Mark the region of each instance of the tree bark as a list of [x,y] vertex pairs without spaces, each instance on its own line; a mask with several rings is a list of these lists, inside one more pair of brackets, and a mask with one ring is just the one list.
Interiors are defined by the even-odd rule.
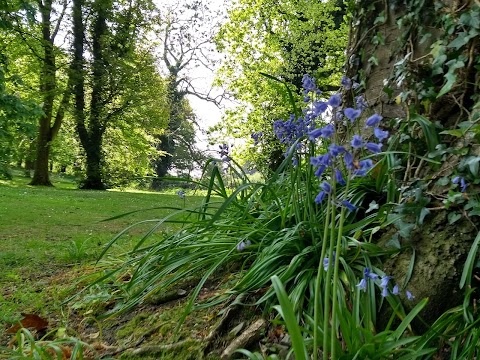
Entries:
[[43,95],[43,108],[44,114],[39,120],[39,124],[37,140],[36,156],[34,168],[34,175],[29,185],[52,186],[49,176],[49,160],[51,143],[55,138],[60,128],[63,121],[65,108],[68,104],[70,97],[69,84],[63,95],[63,97],[54,117],[54,102],[58,91],[56,79],[56,61],[54,43],[56,32],[51,33],[52,23],[51,24],[52,0],[46,0],[43,2],[40,0],[38,4],[41,12],[42,22],[42,43],[43,53],[40,91]]
[[87,163],[85,180],[81,183],[81,188],[86,189],[104,190],[106,187],[103,180],[102,165],[102,140],[106,125],[103,123],[102,100],[105,78],[104,80],[105,69],[104,58],[102,48],[102,37],[107,33],[107,26],[106,22],[107,10],[104,4],[100,1],[95,2],[96,10],[96,17],[94,21],[92,45],[93,66],[92,91],[90,105],[90,110],[87,123],[85,92],[85,79],[86,73],[84,67],[85,60],[84,55],[85,29],[82,13],[84,5],[84,0],[73,0],[73,28],[74,40],[73,44],[74,52],[73,68],[74,74],[73,86],[75,99],[75,109],[74,111],[77,130],[82,146],[85,150]]
[[[394,99],[402,91],[410,91],[414,83],[421,84],[426,80],[435,83],[431,72],[427,75],[433,78],[427,79],[416,61],[420,59],[434,60],[430,55],[430,45],[439,39],[442,29],[436,29],[430,20],[442,14],[435,14],[433,1],[426,1],[421,9],[416,9],[422,18],[422,27],[428,28],[431,34],[427,46],[421,42],[414,26],[406,38],[403,29],[398,27],[398,21],[408,10],[408,2],[390,2],[370,1],[363,7],[373,9],[368,15],[364,14],[357,26],[353,28],[348,56],[349,62],[348,76],[362,74],[365,87],[365,96],[370,106],[385,118],[382,123],[386,125],[390,120],[399,119],[400,123],[406,125],[411,113],[421,114],[430,119],[433,124],[436,120],[444,126],[462,121],[457,115],[462,112],[459,107],[447,109],[447,115],[442,114],[447,96],[438,97],[431,101],[430,113],[418,104],[418,93],[413,93],[409,103],[403,102],[398,105]],[[416,331],[421,332],[426,329],[425,324],[431,324],[447,310],[460,304],[463,299],[463,290],[459,291],[459,282],[466,257],[477,231],[474,223],[466,216],[453,225],[448,225],[447,210],[431,212],[425,219],[425,224],[417,224],[410,238],[401,238],[401,244],[409,247],[415,251],[416,258],[413,272],[407,286],[416,297],[414,302],[404,302],[409,308],[427,296],[430,300],[420,315],[426,323],[416,323]],[[431,194],[438,198],[445,197],[446,190],[434,189],[434,180],[442,176],[452,176],[457,164],[453,162],[439,170],[420,160],[412,154],[403,156],[405,170],[397,180],[398,187],[416,187],[415,182],[429,178],[427,196]],[[400,285],[406,278],[412,255],[411,250],[385,262],[385,272],[394,277]],[[395,78],[402,60],[414,69],[408,73],[410,77],[401,84]],[[417,141],[411,141],[411,151],[423,156],[427,150],[422,150],[421,146],[425,147],[425,135],[420,134]],[[393,229],[380,240],[380,244],[388,243],[396,231]],[[397,122],[389,130],[394,133],[402,131]],[[383,38],[383,44],[378,44],[379,33]],[[390,87],[392,94],[387,94],[385,87]],[[381,18],[381,13],[385,18],[385,22],[375,20]],[[428,69],[429,64],[421,64]],[[416,135],[422,131],[417,128]],[[443,82],[443,73],[439,76]]]

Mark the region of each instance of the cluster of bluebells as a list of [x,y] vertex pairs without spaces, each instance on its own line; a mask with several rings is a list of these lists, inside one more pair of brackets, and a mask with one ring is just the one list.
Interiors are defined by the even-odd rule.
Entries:
[[[379,285],[381,289],[381,293],[382,297],[386,297],[390,295],[390,294],[395,295],[400,295],[399,285],[395,284],[390,293],[389,289],[389,283],[392,277],[387,275],[380,277],[377,273],[372,272],[370,268],[366,267],[364,270],[364,276],[356,286],[361,290],[365,291],[367,290],[367,286],[370,281],[374,281]],[[415,298],[408,289],[405,293],[408,300],[412,300]]]
[[457,176],[452,179],[452,183],[456,185],[460,185],[460,191],[465,194],[468,184],[463,177],[459,176]]
[[229,155],[229,150],[230,146],[229,145],[224,143],[225,144],[219,145],[219,151],[218,151],[220,156],[223,161],[228,161],[230,160]]
[[[365,121],[366,128],[372,128],[376,141],[365,141],[361,134],[354,134],[347,144],[338,144],[334,143],[336,123],[342,119],[346,122],[347,126],[355,123],[367,106],[362,94],[355,98],[355,108],[348,107],[341,110],[341,98],[340,94],[334,94],[326,101],[314,101],[305,116],[313,124],[313,120],[329,109],[332,109],[333,121],[325,126],[312,129],[308,133],[308,137],[311,142],[316,142],[320,138],[324,141],[330,141],[327,153],[311,158],[310,163],[315,169],[315,175],[321,179],[326,170],[330,169],[335,176],[332,180],[341,185],[345,185],[345,176],[365,176],[375,163],[369,158],[359,161],[355,161],[363,150],[373,154],[381,153],[384,141],[388,139],[389,133],[379,127],[382,117],[375,113]],[[320,184],[321,190],[314,201],[320,204],[332,191],[332,183],[325,181]],[[314,81],[305,75],[303,79],[304,89],[304,94],[318,93],[314,86]],[[350,78],[343,77],[341,83],[346,91],[357,86]],[[355,210],[355,206],[346,200],[341,200],[339,204],[345,206],[349,211]],[[298,134],[290,132],[288,134],[293,138]],[[348,175],[341,173],[346,170]],[[283,139],[287,137],[282,133]]]
[[289,119],[285,121],[281,120],[276,120],[273,125],[273,129],[275,136],[279,139],[282,144],[289,146],[293,144],[296,140],[304,136],[310,132],[315,126],[315,124],[312,118],[308,119],[304,117],[297,118],[292,114]]

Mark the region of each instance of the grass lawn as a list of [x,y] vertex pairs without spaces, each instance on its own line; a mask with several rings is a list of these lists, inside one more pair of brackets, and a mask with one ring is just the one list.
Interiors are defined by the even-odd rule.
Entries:
[[[28,179],[17,176],[11,181],[0,181],[0,323],[5,324],[17,320],[21,313],[33,313],[45,316],[52,313],[61,312],[61,304],[67,288],[59,279],[64,275],[66,280],[74,274],[81,275],[84,269],[90,268],[106,243],[122,229],[140,220],[151,219],[160,219],[173,211],[164,209],[150,209],[156,207],[183,207],[185,202],[176,195],[147,192],[111,191],[93,191],[77,190],[74,180],[69,178],[53,177],[55,188],[35,187],[28,186]],[[114,251],[128,250],[150,226],[142,226],[134,229],[120,241]],[[187,196],[185,207],[193,206],[201,202],[202,196]],[[143,209],[149,209],[110,221],[103,220],[125,213]],[[160,238],[163,232],[175,231],[175,225],[165,224],[156,238]],[[0,335],[5,329],[1,325]]]

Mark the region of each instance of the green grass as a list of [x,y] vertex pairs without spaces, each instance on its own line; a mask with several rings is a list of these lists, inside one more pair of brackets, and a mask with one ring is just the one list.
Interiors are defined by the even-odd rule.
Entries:
[[[13,180],[0,182],[0,322],[9,322],[19,318],[20,312],[43,314],[59,311],[65,286],[57,285],[69,277],[68,272],[81,275],[96,259],[107,242],[119,232],[128,226],[140,220],[162,218],[173,211],[165,209],[150,209],[157,207],[184,207],[184,202],[176,195],[168,195],[150,192],[108,191],[101,192],[97,191],[76,190],[76,184],[73,178],[53,176],[54,188],[27,186],[29,179],[22,177],[17,173]],[[140,227],[133,229],[120,240],[113,251],[122,252],[130,249],[146,231],[147,227]],[[165,224],[153,238],[153,241],[176,229],[176,224]],[[189,207],[199,203],[203,197],[197,196],[188,196],[188,191],[185,206]],[[125,213],[142,209],[149,209],[108,221],[103,220]]]

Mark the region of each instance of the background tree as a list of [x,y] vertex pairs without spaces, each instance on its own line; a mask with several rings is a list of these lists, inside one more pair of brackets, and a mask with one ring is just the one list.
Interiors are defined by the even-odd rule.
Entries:
[[23,42],[13,35],[17,17],[22,12],[24,19],[33,19],[35,11],[31,4],[24,2],[8,1],[0,4],[0,37],[1,41],[0,52],[0,177],[10,178],[9,168],[11,161],[22,162],[24,157],[23,150],[30,148],[30,139],[35,136],[35,120],[44,113],[36,103],[34,98],[28,92],[28,85],[18,64],[27,65],[22,61],[18,60],[26,50]]
[[[160,18],[156,32],[159,40],[160,66],[164,70],[168,83],[168,96],[170,107],[168,128],[165,133],[158,137],[159,141],[158,149],[165,155],[154,160],[153,165],[158,178],[165,176],[172,167],[177,147],[181,144],[183,149],[189,148],[189,154],[200,154],[193,143],[194,139],[190,130],[195,123],[195,119],[187,102],[187,95],[192,95],[204,100],[219,104],[221,96],[213,97],[210,90],[205,91],[201,90],[196,82],[193,74],[200,68],[209,69],[214,65],[213,58],[213,39],[214,33],[218,27],[218,19],[205,2],[196,0],[166,7]],[[162,181],[158,179],[153,182],[152,187],[157,188]]]
[[[104,166],[104,154],[102,150],[103,138],[108,128],[116,124],[128,110],[136,106],[141,107],[151,82],[143,83],[141,74],[145,70],[151,77],[152,73],[151,58],[146,50],[142,52],[138,46],[147,22],[145,17],[152,9],[148,2],[114,2],[98,0],[87,7],[83,0],[75,0],[73,9],[74,37],[74,60],[73,65],[74,71],[75,117],[78,134],[86,156],[86,176],[81,187],[88,189],[105,189]],[[158,79],[157,75],[152,79]],[[160,88],[158,94],[162,94]]]

